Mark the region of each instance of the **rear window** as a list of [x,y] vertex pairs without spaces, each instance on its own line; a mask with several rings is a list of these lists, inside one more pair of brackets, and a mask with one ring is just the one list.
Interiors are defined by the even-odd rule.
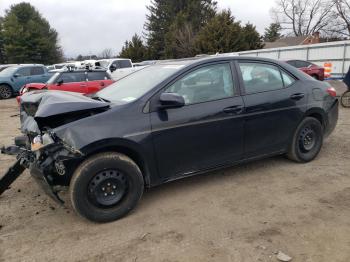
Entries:
[[128,60],[120,60],[119,62],[118,60],[119,68],[125,68],[132,67],[132,65],[130,61]]
[[45,73],[44,69],[42,68],[44,67],[32,67],[30,70],[30,74],[33,75],[41,75]]
[[88,72],[88,81],[105,80],[110,79],[109,76],[105,73],[107,72]]

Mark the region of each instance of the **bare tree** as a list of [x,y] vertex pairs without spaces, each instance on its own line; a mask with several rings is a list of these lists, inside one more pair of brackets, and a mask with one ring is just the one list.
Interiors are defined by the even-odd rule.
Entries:
[[103,50],[99,56],[104,59],[112,58],[113,56],[113,50],[111,48],[107,48]]
[[334,18],[338,18],[334,21],[338,22],[335,27],[332,28],[333,32],[334,32],[340,35],[350,36],[350,4],[349,0],[332,0],[334,3],[334,9],[335,13]]
[[284,30],[293,35],[297,36],[301,36],[313,34],[315,32],[320,32],[325,31],[326,27],[329,26],[329,23],[332,16],[332,11],[334,4],[334,2],[330,0],[276,0],[276,7],[271,10],[275,22],[280,24]]

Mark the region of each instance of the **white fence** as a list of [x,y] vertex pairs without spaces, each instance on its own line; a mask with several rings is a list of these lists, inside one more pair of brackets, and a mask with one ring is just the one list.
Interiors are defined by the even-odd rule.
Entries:
[[304,45],[284,47],[267,49],[263,49],[240,52],[232,53],[228,53],[224,55],[252,56],[263,57],[275,59],[280,60],[287,60],[294,59],[305,60],[316,64],[320,66],[324,66],[324,63],[332,63],[332,67],[331,78],[342,78],[349,68],[350,64],[350,40],[345,41],[340,41],[309,45]]

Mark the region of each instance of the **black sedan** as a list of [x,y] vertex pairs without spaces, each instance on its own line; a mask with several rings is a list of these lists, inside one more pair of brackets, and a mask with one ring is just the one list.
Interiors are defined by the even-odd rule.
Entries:
[[26,138],[16,138],[21,154],[27,155],[20,165],[25,166],[37,180],[45,183],[51,195],[59,199],[59,190],[68,186],[73,207],[81,215],[93,221],[104,222],[118,219],[134,208],[140,199],[145,187],[151,187],[173,180],[257,159],[284,154],[290,159],[297,162],[307,162],[313,160],[321,150],[323,139],[334,130],[338,117],[338,103],[334,89],[327,84],[315,80],[284,62],[261,58],[216,56],[199,59],[168,61],[147,67],[122,79],[90,97],[66,92],[46,91],[28,93],[22,97],[21,108],[22,131]]

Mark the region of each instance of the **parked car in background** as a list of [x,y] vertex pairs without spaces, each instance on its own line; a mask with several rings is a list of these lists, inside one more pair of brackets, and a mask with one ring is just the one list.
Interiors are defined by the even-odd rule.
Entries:
[[31,163],[27,165],[33,177],[45,185],[51,195],[59,199],[59,190],[69,187],[72,206],[81,215],[93,221],[104,222],[115,220],[125,215],[136,206],[141,197],[145,187],[152,187],[174,180],[245,162],[270,156],[286,154],[291,160],[298,162],[310,162],[317,156],[323,144],[323,139],[333,131],[338,119],[338,103],[334,89],[329,84],[315,80],[289,65],[274,60],[252,57],[217,56],[200,59],[169,61],[146,67],[120,80],[90,97],[64,92],[32,92],[24,94],[21,103],[21,128],[25,139],[16,139],[23,147],[32,145],[33,157],[27,158]]
[[[47,89],[48,90],[58,90],[63,91],[76,92],[84,94],[88,94],[95,93],[100,90],[114,82],[111,78],[110,74],[105,70],[85,70],[63,71],[55,73],[46,83],[30,83],[23,86],[20,92],[20,95],[30,91]],[[21,99],[17,99],[18,101]]]
[[6,99],[11,97],[19,92],[23,85],[34,82],[39,83],[44,83],[52,76],[44,65],[36,64],[25,64],[19,65],[11,66],[7,68],[0,72],[0,99]]
[[0,65],[0,72],[7,68],[11,66],[15,66],[17,64],[2,64],[4,65]]
[[119,58],[116,58],[112,59],[104,59],[98,60],[95,62],[95,66],[97,66],[102,67],[106,69],[111,73],[117,70],[127,68],[132,68],[133,66],[132,61],[129,59]]
[[307,74],[318,80],[323,81],[324,79],[324,68],[310,62],[301,60],[287,60],[286,62],[291,65],[297,68]]

